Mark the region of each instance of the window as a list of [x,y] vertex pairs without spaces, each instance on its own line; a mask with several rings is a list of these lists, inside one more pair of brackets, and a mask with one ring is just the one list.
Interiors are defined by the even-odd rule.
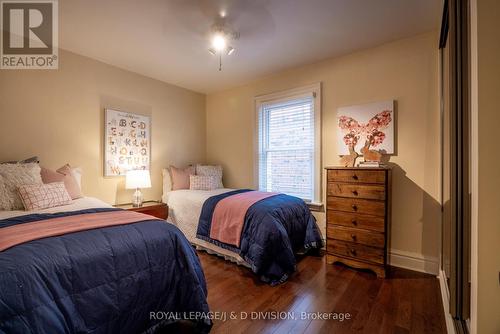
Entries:
[[257,169],[259,190],[286,193],[303,199],[308,202],[319,202],[320,198],[320,106],[320,86],[318,84],[282,93],[263,96],[257,98],[258,128],[258,152],[256,165]]

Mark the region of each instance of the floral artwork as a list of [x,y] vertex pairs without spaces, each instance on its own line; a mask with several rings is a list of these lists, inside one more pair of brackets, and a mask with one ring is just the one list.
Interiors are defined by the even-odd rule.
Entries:
[[393,113],[394,109],[394,105],[393,101],[386,101],[362,105],[339,108],[337,112],[338,126],[340,131],[338,131],[339,155],[348,155],[353,153],[351,152],[372,153],[394,154],[394,117]]

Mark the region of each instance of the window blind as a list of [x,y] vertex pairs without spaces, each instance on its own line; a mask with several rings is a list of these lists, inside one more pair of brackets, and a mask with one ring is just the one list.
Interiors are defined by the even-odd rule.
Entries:
[[298,98],[264,103],[260,107],[259,118],[259,189],[265,191],[280,192],[299,197],[307,201],[313,201],[314,197],[315,132],[314,115],[314,98],[312,94]]

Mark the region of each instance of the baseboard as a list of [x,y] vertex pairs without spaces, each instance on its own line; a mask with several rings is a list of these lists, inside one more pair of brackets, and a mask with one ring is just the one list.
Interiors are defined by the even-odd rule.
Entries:
[[447,282],[445,274],[443,270],[439,270],[438,280],[439,280],[442,299],[443,307],[444,314],[446,323],[447,331],[448,334],[456,334],[455,328],[451,314],[449,312],[449,292],[447,284]]
[[424,255],[416,253],[398,250],[392,249],[389,254],[389,265],[399,267],[416,271],[437,275],[439,274],[439,261],[437,257],[424,256]]

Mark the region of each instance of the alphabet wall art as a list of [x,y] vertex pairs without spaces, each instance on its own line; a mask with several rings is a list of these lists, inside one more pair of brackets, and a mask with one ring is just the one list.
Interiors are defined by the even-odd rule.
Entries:
[[105,109],[105,130],[104,147],[105,151],[104,158],[104,176],[124,176],[128,170],[150,170],[151,139],[151,130],[150,117],[111,109]]

